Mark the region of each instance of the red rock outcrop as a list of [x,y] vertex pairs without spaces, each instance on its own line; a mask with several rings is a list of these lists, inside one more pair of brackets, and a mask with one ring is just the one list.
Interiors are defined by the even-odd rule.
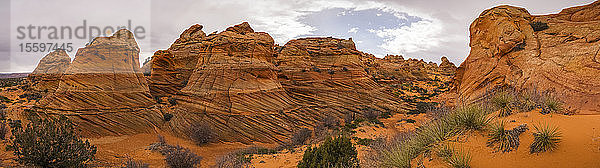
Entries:
[[88,136],[117,135],[153,131],[156,121],[160,121],[162,116],[157,111],[147,109],[156,103],[151,96],[144,77],[140,71],[139,64],[139,49],[132,33],[126,30],[120,30],[110,37],[99,37],[83,48],[79,49],[73,61],[62,77],[56,92],[43,98],[36,106],[40,115],[66,115],[78,125],[83,135]]
[[31,90],[36,92],[45,93],[45,94],[54,92],[58,87],[60,79],[71,63],[71,60],[67,53],[63,50],[59,49],[48,54],[41,59],[36,68],[32,73],[28,75],[29,85]]
[[509,86],[524,89],[535,87],[539,89],[553,92],[565,101],[568,109],[575,110],[580,114],[600,114],[600,65],[598,52],[600,49],[598,39],[600,32],[600,1],[587,5],[565,9],[558,14],[537,16],[531,15],[523,8],[507,6],[501,6],[486,10],[472,23],[470,29],[471,51],[468,57],[458,68],[454,83],[454,90],[459,96],[467,101],[477,101],[488,89],[500,86]]

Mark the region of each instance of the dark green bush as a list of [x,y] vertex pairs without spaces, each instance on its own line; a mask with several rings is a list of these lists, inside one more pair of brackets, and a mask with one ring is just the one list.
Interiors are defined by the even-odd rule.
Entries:
[[326,168],[330,167],[347,168],[359,167],[356,149],[351,142],[350,138],[343,136],[339,136],[335,138],[328,137],[323,144],[318,147],[310,148],[312,147],[307,148],[304,154],[302,159],[297,166],[299,168]]
[[20,122],[11,123],[12,131],[12,136],[11,141],[7,149],[12,150],[16,158],[15,160],[22,164],[44,167],[84,167],[86,163],[92,160],[96,152],[96,147],[90,144],[87,140],[85,142],[76,135],[74,126],[65,116],[61,116],[55,119],[34,120],[22,128]]

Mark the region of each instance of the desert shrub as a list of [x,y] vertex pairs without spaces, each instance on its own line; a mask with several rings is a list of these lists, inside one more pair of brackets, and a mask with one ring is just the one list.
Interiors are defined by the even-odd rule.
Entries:
[[452,113],[448,116],[453,125],[459,128],[466,130],[483,130],[489,123],[493,119],[490,117],[488,117],[488,111],[481,106],[477,105],[471,105],[469,106],[457,108],[455,112]]
[[207,123],[202,122],[200,123],[193,124],[188,128],[189,134],[189,136],[192,141],[199,145],[205,144],[213,141],[216,135],[214,132],[212,127]]
[[510,93],[507,91],[500,91],[493,95],[490,101],[498,110],[499,108],[499,112],[498,117],[503,117],[511,115],[513,112],[512,106],[517,102],[516,98],[514,94]]
[[331,129],[336,127],[339,126],[339,120],[337,118],[330,115],[325,116],[322,120],[322,124],[327,128]]
[[6,120],[0,120],[0,139],[2,140],[6,140],[6,135],[8,132],[9,131],[8,126]]
[[168,100],[169,104],[172,105],[176,105],[177,103],[176,99],[173,97],[169,97]]
[[373,108],[367,107],[362,110],[363,112],[363,116],[367,121],[372,122],[376,122],[376,121],[378,118],[380,114],[380,112]]
[[542,127],[534,125],[535,131],[533,134],[534,138],[533,142],[530,146],[530,153],[539,153],[548,151],[552,151],[558,147],[558,144],[561,140],[561,133],[558,129],[557,127],[551,127],[551,126],[547,124]]
[[356,119],[356,113],[350,112],[352,113],[348,113],[343,116],[344,124],[344,125],[348,125],[353,123],[352,122]]
[[545,30],[549,28],[548,24],[543,22],[535,21],[536,22],[531,22],[530,25],[533,29],[535,31],[541,31]]
[[26,93],[25,93],[19,96],[21,98],[26,98],[26,99],[31,101],[32,100],[38,100],[42,98],[42,95],[39,93],[35,92],[29,93],[30,92]]
[[462,150],[458,150],[454,149],[452,151],[452,156],[449,157],[444,160],[452,167],[455,168],[468,168],[472,167],[470,165],[471,158],[470,154]]
[[292,146],[303,145],[306,141],[307,139],[311,137],[312,131],[306,128],[302,128],[294,133],[290,139],[291,143]]
[[368,146],[375,141],[375,140],[367,138],[361,138],[353,137],[353,138],[356,142],[356,144],[366,146]]
[[438,157],[443,158],[450,158],[453,154],[453,150],[450,145],[446,144],[445,144],[438,146],[438,148],[436,149],[436,153]]
[[153,98],[156,102],[160,104],[161,102],[162,104],[162,97],[160,96],[154,96]]
[[235,151],[229,153],[218,158],[217,159],[215,167],[220,168],[241,168],[250,167],[251,159],[252,161],[252,156],[255,154],[274,154],[278,152],[274,149],[267,148],[261,147],[253,146],[251,147],[250,147]]
[[451,112],[453,111],[453,109],[444,105],[445,104],[441,104],[438,106],[430,106],[430,107],[426,109],[426,114],[432,118],[435,119],[439,119],[446,116],[447,115]]
[[83,167],[85,164],[93,159],[96,152],[96,147],[90,144],[87,140],[85,142],[77,136],[75,132],[75,126],[65,116],[61,116],[55,119],[34,120],[23,128],[19,122],[11,124],[12,130],[12,136],[10,144],[7,148],[13,151],[17,161],[22,164],[44,167]]
[[563,103],[555,97],[550,95],[548,95],[544,97],[541,107],[542,108],[541,113],[544,114],[554,113],[559,112],[563,110]]
[[425,113],[430,109],[436,106],[436,103],[434,102],[417,102],[415,106],[415,109],[411,109],[407,114],[416,114]]
[[125,168],[148,168],[149,166],[149,164],[143,162],[138,160],[135,160],[131,158],[127,158],[123,164],[122,167]]
[[164,121],[170,121],[173,117],[174,116],[170,113],[164,113],[163,116]]
[[506,130],[504,122],[499,123],[495,124],[491,127],[490,132],[488,135],[487,147],[491,147],[496,149],[496,151],[509,152],[518,148],[520,144],[519,138],[520,134],[527,130],[527,125],[525,124],[519,126],[511,130]]
[[334,138],[328,137],[320,146],[312,148],[313,147],[308,147],[305,152],[302,159],[297,166],[299,168],[330,167],[345,167],[343,168],[359,167],[358,162],[356,149],[349,138],[345,136],[339,136]]
[[201,163],[202,157],[197,155],[190,150],[186,148],[184,148],[180,146],[175,146],[173,147],[167,148],[163,151],[163,155],[165,155],[165,160],[168,166],[172,168],[193,168],[200,167]]

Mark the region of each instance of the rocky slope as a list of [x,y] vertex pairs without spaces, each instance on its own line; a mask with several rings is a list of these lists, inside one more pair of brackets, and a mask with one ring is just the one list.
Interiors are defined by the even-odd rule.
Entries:
[[32,73],[28,75],[29,84],[32,91],[43,93],[51,93],[55,91],[58,87],[60,79],[71,63],[71,59],[65,51],[60,49],[52,52],[43,57],[40,61],[35,69]]
[[568,110],[574,110],[580,114],[598,114],[600,107],[600,77],[600,65],[598,52],[600,48],[600,12],[600,1],[587,5],[565,9],[557,14],[536,16],[528,13],[526,9],[509,6],[501,6],[486,10],[472,23],[470,29],[471,51],[468,57],[458,68],[455,80],[454,90],[460,97],[469,102],[476,101],[489,89],[500,86],[509,86],[522,89],[535,88],[552,92],[564,100]]
[[98,37],[85,47],[78,50],[75,58],[62,77],[56,92],[45,97],[36,104],[37,114],[44,116],[61,115],[66,115],[77,124],[85,136],[129,134],[139,132],[146,132],[153,128],[156,123],[162,116],[154,110],[149,110],[155,103],[150,94],[148,87],[139,67],[139,49],[131,32],[124,30],[120,30],[110,37]]

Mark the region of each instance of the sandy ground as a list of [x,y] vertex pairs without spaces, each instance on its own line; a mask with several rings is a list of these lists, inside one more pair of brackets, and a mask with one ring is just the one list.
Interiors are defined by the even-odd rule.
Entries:
[[[500,168],[513,167],[600,167],[600,115],[575,115],[571,116],[556,114],[543,115],[536,111],[514,114],[505,118],[499,118],[499,120],[505,120],[508,130],[525,123],[528,124],[529,130],[520,135],[520,145],[518,149],[507,153],[495,152],[490,148],[486,146],[487,138],[485,133],[473,133],[458,141],[451,144],[459,149],[464,149],[469,152],[472,158],[471,163],[472,167]],[[562,133],[562,139],[556,151],[534,154],[529,154],[529,146],[533,141],[533,137],[532,132],[535,130],[533,125],[542,125],[549,124],[553,126],[557,126]],[[424,165],[427,167],[443,167],[445,163],[435,158],[430,161],[425,161]]]

